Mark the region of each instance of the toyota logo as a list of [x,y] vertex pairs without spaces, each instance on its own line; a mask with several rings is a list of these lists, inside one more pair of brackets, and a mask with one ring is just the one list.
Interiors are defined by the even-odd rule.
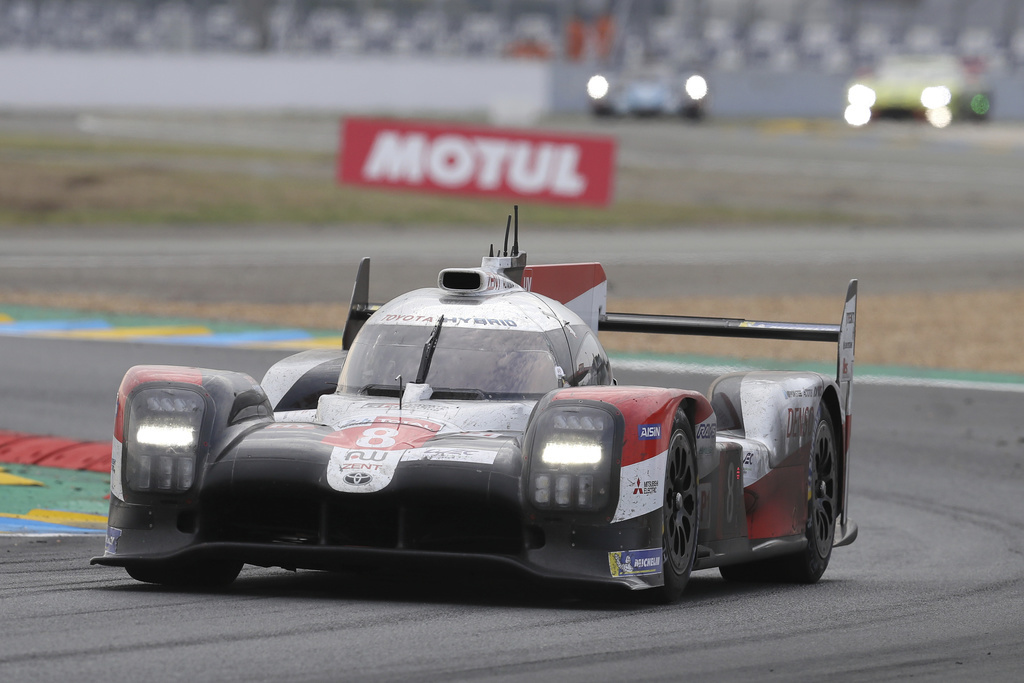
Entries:
[[352,472],[347,474],[343,477],[343,481],[349,485],[358,486],[362,486],[368,484],[373,478],[371,474],[360,472]]

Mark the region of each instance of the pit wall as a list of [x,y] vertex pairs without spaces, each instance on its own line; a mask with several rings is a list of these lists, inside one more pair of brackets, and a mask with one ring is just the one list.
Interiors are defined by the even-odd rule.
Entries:
[[[5,51],[0,52],[0,109],[157,109],[161,110],[340,111],[409,114],[452,114],[483,113],[498,124],[528,123],[548,113],[581,113],[588,110],[584,83],[595,72],[592,66],[541,61],[484,59],[468,60],[339,57],[151,54]],[[841,118],[848,75],[806,71],[785,72],[747,71],[712,71],[707,74],[712,88],[711,115],[723,118],[806,117]],[[993,120],[1024,120],[1024,75],[992,76]]]

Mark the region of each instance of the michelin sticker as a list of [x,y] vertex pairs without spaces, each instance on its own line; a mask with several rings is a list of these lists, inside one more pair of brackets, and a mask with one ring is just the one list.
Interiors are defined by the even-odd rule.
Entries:
[[109,525],[105,540],[104,554],[108,556],[117,554],[116,553],[118,541],[122,533],[122,530]]
[[662,558],[663,552],[661,548],[651,548],[638,550],[609,552],[609,566],[612,577],[620,577],[650,575],[662,573]]

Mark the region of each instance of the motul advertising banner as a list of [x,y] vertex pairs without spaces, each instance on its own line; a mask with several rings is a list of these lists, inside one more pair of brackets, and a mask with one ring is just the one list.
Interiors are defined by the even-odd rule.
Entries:
[[338,171],[339,183],[437,193],[509,198],[562,203],[606,206],[611,202],[615,164],[615,140],[609,137],[570,135],[463,125],[348,117],[342,124]]

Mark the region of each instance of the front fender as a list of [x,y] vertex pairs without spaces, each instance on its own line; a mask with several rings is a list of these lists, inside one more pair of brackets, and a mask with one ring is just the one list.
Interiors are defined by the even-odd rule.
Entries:
[[[594,386],[589,387],[560,389],[550,393],[539,403],[527,435],[524,449],[529,476],[534,476],[538,465],[535,444],[537,440],[537,425],[544,423],[539,417],[552,410],[560,410],[570,406],[602,406],[616,419],[615,443],[611,444],[610,481],[613,494],[604,513],[606,522],[616,523],[640,517],[661,508],[666,455],[677,413],[682,410],[692,426],[700,472],[707,473],[716,467],[716,420],[709,401],[700,393],[675,389],[640,387]],[[526,481],[524,496],[530,503],[530,482]]]

